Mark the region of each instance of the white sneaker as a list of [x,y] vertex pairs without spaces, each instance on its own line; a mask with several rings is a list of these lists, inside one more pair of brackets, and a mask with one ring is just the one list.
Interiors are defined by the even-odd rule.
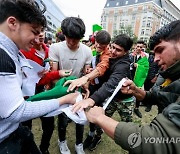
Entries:
[[85,154],[85,153],[83,149],[83,144],[82,143],[77,145],[75,143],[75,150],[77,154]]
[[58,140],[58,143],[60,151],[61,154],[71,154],[69,149],[67,145],[67,141],[66,140],[61,142]]

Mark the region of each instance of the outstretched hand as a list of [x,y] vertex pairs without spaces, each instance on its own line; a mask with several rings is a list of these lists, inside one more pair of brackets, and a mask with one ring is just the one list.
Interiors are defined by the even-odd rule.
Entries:
[[82,86],[88,82],[88,77],[84,76],[78,79],[72,80],[70,80],[66,81],[63,86],[65,86],[69,84],[70,84],[67,90],[67,92],[73,91],[74,89]]
[[124,94],[134,94],[135,92],[136,86],[133,81],[128,79],[129,80],[125,81],[123,85],[122,84],[121,92]]
[[72,108],[72,112],[74,113],[78,111],[81,111],[86,108],[91,107],[96,103],[91,99],[89,97],[88,99],[84,99],[80,101],[75,103]]
[[100,117],[100,116],[105,114],[105,112],[103,108],[101,107],[93,106],[95,107],[91,108],[88,112],[85,112],[87,118],[89,122],[93,123],[97,123],[98,117]]

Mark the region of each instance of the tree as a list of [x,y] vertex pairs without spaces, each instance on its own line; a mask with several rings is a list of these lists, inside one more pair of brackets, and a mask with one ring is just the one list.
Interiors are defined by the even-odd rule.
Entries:
[[114,30],[113,35],[114,37],[113,38],[116,36],[120,34],[125,34],[132,38],[134,43],[137,42],[137,38],[138,39],[136,35],[133,33],[132,26],[131,25],[125,26],[122,25],[119,30]]

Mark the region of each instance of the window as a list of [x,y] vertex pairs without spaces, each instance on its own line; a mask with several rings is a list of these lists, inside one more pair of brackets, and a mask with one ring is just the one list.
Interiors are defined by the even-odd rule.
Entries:
[[119,4],[119,2],[117,2],[116,5],[117,7]]
[[132,20],[135,20],[136,19],[136,15],[134,13],[132,16]]
[[135,3],[139,2],[137,1],[139,0],[135,0]]
[[104,16],[104,20],[102,21],[106,22],[107,18],[107,16]]
[[106,29],[106,25],[107,24],[103,23],[103,29]]
[[113,24],[113,28],[115,31],[116,27],[116,23]]
[[47,15],[47,18],[51,20],[51,17]]
[[117,16],[114,16],[114,21],[117,21]]
[[142,27],[146,27],[145,26],[146,21],[144,20],[142,24]]
[[142,35],[144,35],[145,31],[144,33],[144,29],[142,29],[141,34]]
[[127,6],[128,2],[128,1],[126,1],[125,3]]

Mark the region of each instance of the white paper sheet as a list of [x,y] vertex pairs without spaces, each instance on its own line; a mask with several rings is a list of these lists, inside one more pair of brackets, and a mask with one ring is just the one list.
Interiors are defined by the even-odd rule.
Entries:
[[[49,117],[58,115],[62,113],[63,112],[71,119],[76,123],[84,125],[88,123],[86,116],[84,112],[84,111],[79,112],[75,113],[73,113],[71,109],[72,109],[72,105],[67,104],[63,104],[65,105],[60,106],[60,108],[54,111],[49,113],[46,115],[45,116],[45,117]],[[82,100],[82,96],[80,93],[76,99],[76,102],[80,102],[78,101]]]
[[124,82],[128,79],[124,78],[118,83],[118,85],[111,96],[111,98],[110,96],[104,105],[103,106],[104,111],[105,110],[114,97],[121,88],[124,83]]
[[[88,123],[88,120],[87,119],[84,111],[78,112],[74,114],[71,109],[72,109],[72,105],[67,104],[63,104],[65,105],[60,106],[60,108],[54,111],[49,113],[46,115],[44,116],[47,117],[55,116],[63,112],[71,119],[76,123],[82,124],[84,125]],[[127,79],[125,78],[123,78],[119,83],[118,85],[111,96],[107,101],[103,107],[104,111],[105,110],[114,97],[121,88],[124,83]],[[80,93],[76,99],[76,102],[78,102],[82,100],[82,96]]]
[[24,76],[22,89],[24,96],[31,96],[35,94],[35,90],[36,84],[37,83],[39,82],[40,78],[38,75],[38,71],[39,72],[44,70],[44,67],[43,67],[37,63],[31,60],[27,59],[27,61],[31,67],[22,66],[24,67],[22,67],[22,71],[23,71],[25,76]]

